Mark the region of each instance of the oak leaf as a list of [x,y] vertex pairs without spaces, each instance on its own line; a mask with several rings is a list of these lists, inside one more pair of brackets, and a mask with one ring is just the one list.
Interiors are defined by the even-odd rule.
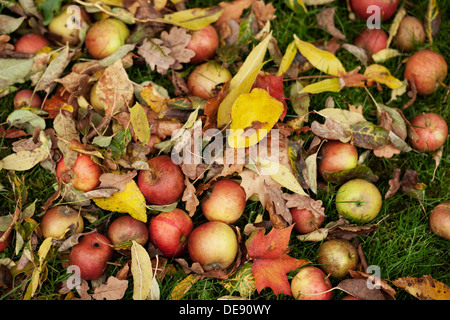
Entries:
[[287,249],[293,225],[282,229],[273,229],[265,236],[262,230],[258,231],[248,246],[248,255],[254,260],[252,266],[252,272],[254,276],[258,293],[264,288],[269,287],[273,290],[276,295],[283,293],[283,294],[292,296],[289,282],[286,275],[287,273],[295,270],[308,263],[307,261],[293,258],[287,254]]

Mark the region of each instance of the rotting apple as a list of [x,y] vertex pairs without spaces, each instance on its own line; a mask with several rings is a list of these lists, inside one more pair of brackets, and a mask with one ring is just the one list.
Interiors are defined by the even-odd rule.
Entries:
[[110,240],[105,236],[97,232],[93,232],[82,236],[78,243],[72,249],[69,255],[68,262],[69,260],[69,265],[75,265],[79,267],[81,280],[94,280],[99,278],[104,272],[108,261],[112,258],[113,250]]
[[192,95],[205,99],[208,99],[214,96],[214,93],[217,86],[231,80],[232,76],[229,70],[225,68],[219,63],[215,61],[209,61],[204,63],[197,66],[190,74],[188,78],[187,84],[190,91]]
[[[9,245],[12,239],[12,233],[10,233],[7,238],[3,241],[0,242],[0,253],[4,251]],[[0,238],[2,237],[5,231],[0,231]]]
[[299,270],[291,280],[291,292],[293,296],[296,300],[331,300],[333,293],[331,290],[332,289],[332,285],[326,274],[319,268],[315,266],[305,266]]
[[140,190],[148,203],[156,205],[165,205],[173,203],[179,199],[183,193],[185,188],[184,179],[184,175],[180,167],[172,161],[170,157],[165,155],[159,155],[148,160],[149,170],[140,170],[137,179],[137,183]]
[[188,238],[194,227],[191,217],[184,211],[178,208],[177,208],[169,212],[162,212],[156,216],[150,219],[149,226],[150,240],[157,249],[160,250],[163,256],[169,258],[177,257],[183,254],[186,250]]
[[381,29],[371,29],[365,28],[360,34],[356,36],[353,42],[354,45],[363,49],[371,55],[387,47],[387,43],[388,37],[387,33]]
[[350,180],[345,183],[338,189],[335,202],[338,213],[347,219],[361,223],[369,222],[376,218],[380,211],[382,204],[382,197],[377,187],[372,183],[366,180],[357,178]]
[[376,6],[379,8],[381,16],[381,21],[386,21],[390,19],[395,13],[399,4],[399,0],[351,0],[350,2],[353,12],[361,18],[361,19],[366,20],[377,12],[372,9],[374,8],[368,8],[371,6]]
[[415,17],[411,16],[405,16],[402,20],[399,26],[396,34],[394,38],[394,43],[397,48],[402,51],[408,52],[412,51],[415,47],[417,45],[425,42],[426,35],[424,26],[421,20]]
[[129,36],[130,32],[126,24],[120,20],[113,18],[108,18],[96,22],[90,27],[86,35],[85,44],[91,56],[96,59],[102,59],[112,54],[124,44]]
[[102,173],[101,167],[96,163],[95,163],[89,155],[79,153],[72,169],[70,169],[65,163],[63,158],[59,161],[56,167],[56,178],[64,183],[72,183],[74,188],[83,191],[88,191],[92,190],[97,187],[100,183],[100,177]]
[[33,54],[42,49],[45,47],[50,45],[50,43],[47,38],[40,34],[36,33],[28,33],[19,38],[19,39],[15,44],[15,51],[17,52],[28,53],[33,53]]
[[322,177],[326,180],[326,173],[338,172],[343,170],[355,168],[357,166],[358,158],[358,153],[357,148],[353,145],[349,143],[344,143],[340,141],[336,140],[331,140],[324,143],[321,148],[319,154],[317,168]]
[[219,46],[219,39],[218,34],[216,30],[211,24],[201,29],[192,32],[192,36],[190,41],[186,48],[195,51],[195,57],[191,58],[190,63],[194,64],[198,64],[203,62],[214,57]]
[[23,107],[40,108],[42,101],[41,97],[36,93],[33,92],[33,90],[27,89],[22,89],[17,92],[14,97],[13,103],[15,109],[19,109]]
[[42,217],[40,225],[42,234],[44,238],[51,237],[57,239],[61,239],[71,235],[83,232],[84,226],[84,222],[80,212],[68,206],[64,205],[60,205],[49,208]]
[[423,95],[429,95],[436,91],[437,89],[447,76],[448,68],[447,64],[443,56],[436,52],[427,49],[423,49],[413,54],[408,60],[405,67],[404,76],[410,84],[414,81],[415,86],[418,94]]
[[147,225],[143,222],[136,219],[128,215],[124,215],[116,219],[112,222],[108,228],[107,235],[113,245],[117,245],[134,240],[139,244],[143,246],[146,244],[149,238],[149,234]]
[[323,242],[318,251],[317,262],[326,274],[330,274],[333,278],[341,278],[346,276],[350,270],[355,270],[359,262],[359,257],[356,248],[348,240],[336,238]]
[[429,225],[432,232],[443,239],[450,240],[450,200],[439,204],[434,208],[430,215],[429,220]]
[[325,214],[318,217],[314,215],[312,211],[304,208],[301,209],[297,208],[291,208],[290,211],[294,224],[295,222],[294,228],[298,233],[302,234],[306,234],[318,229],[323,223],[325,218]]
[[246,194],[244,189],[235,181],[228,179],[223,179],[215,182],[207,192],[202,200],[201,207],[204,216],[210,221],[221,221],[228,224],[232,224],[238,220],[243,214],[246,204]]
[[[67,43],[71,46],[76,46],[81,43],[84,31],[88,28],[90,22],[90,18],[88,14],[85,9],[79,6],[73,5],[66,5],[61,8],[61,13],[55,16],[50,22],[48,26],[48,30],[50,31],[49,37],[54,38],[58,42],[64,45]],[[79,17],[74,13],[75,8],[79,8],[76,11],[80,12]],[[75,21],[76,18],[80,18],[80,21]]]
[[233,229],[228,224],[218,221],[212,221],[208,222],[205,222],[194,228],[189,237],[187,247],[188,253],[193,262],[198,262],[205,271],[209,271],[219,269],[226,269],[233,263],[237,255],[238,249],[238,244],[237,237]]
[[410,122],[412,129],[414,133],[410,135],[410,141],[412,146],[416,149],[420,151],[434,151],[440,148],[445,142],[447,138],[448,134],[448,126],[446,122],[440,115],[433,113],[427,112],[429,113],[422,113],[414,117]]

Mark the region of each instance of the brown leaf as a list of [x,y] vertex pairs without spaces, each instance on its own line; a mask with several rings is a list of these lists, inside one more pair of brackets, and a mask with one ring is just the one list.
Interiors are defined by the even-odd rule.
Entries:
[[162,74],[166,74],[171,65],[175,63],[175,59],[170,55],[170,49],[164,46],[163,45],[163,40],[154,38],[155,39],[144,39],[143,44],[138,48],[137,53],[144,58],[146,62],[150,67],[153,72],[156,69],[158,73]]
[[191,183],[187,177],[186,176],[184,183],[186,187],[183,193],[182,197],[182,201],[185,202],[185,207],[191,217],[194,215],[198,205],[199,205],[199,201],[196,195],[196,191],[195,186]]
[[265,183],[264,186],[266,195],[267,193],[269,203],[267,205],[267,209],[269,212],[272,223],[274,228],[278,228],[285,227],[292,224],[292,216],[289,210],[286,205],[286,203],[283,197],[283,194],[280,187],[273,185],[269,185]]
[[386,280],[378,278],[373,275],[367,273],[354,270],[349,270],[349,273],[352,278],[357,279],[366,279],[366,280],[370,278],[372,280],[376,279],[377,283],[380,287],[380,289],[386,298],[388,300],[393,299],[391,300],[395,300],[395,296],[396,292],[395,289],[390,286]]
[[163,46],[164,46],[170,49],[169,55],[175,60],[173,64],[170,67],[176,70],[184,67],[180,64],[190,62],[191,58],[195,56],[195,51],[185,48],[189,43],[191,39],[191,35],[187,31],[185,28],[177,27],[172,27],[169,32],[163,31],[161,34],[161,38],[163,41]]
[[342,40],[346,40],[346,36],[338,29],[335,26],[334,18],[335,12],[336,7],[324,7],[317,16],[316,16],[319,27],[320,27],[336,38]]
[[274,14],[276,10],[273,6],[273,4],[271,3],[265,4],[264,1],[257,1],[252,5],[252,9],[258,22],[259,27],[262,28],[266,23],[268,21],[275,19],[276,17]]
[[325,210],[322,204],[322,200],[315,200],[308,196],[301,195],[297,194],[291,194],[285,193],[281,196],[286,200],[287,200],[286,205],[287,208],[307,209],[311,211],[315,217],[319,218],[325,216]]
[[137,170],[132,170],[124,174],[108,173],[104,173],[99,177],[100,183],[100,184],[97,189],[110,188],[114,188],[118,190],[118,192],[121,192],[125,190],[126,186],[126,184],[132,180],[137,174]]
[[219,7],[225,8],[219,19],[216,21],[215,26],[227,25],[228,21],[233,20],[239,20],[244,10],[250,7],[256,0],[235,0],[231,2],[227,2],[223,1],[219,3]]
[[128,287],[128,280],[120,280],[114,276],[110,276],[105,284],[103,284],[96,288],[91,296],[96,300],[121,300],[123,297]]
[[348,142],[351,137],[349,133],[345,131],[341,124],[331,118],[327,118],[324,124],[320,124],[318,121],[313,121],[311,125],[311,129],[314,134],[324,139],[337,140],[344,142]]
[[420,278],[406,277],[399,278],[393,281],[393,284],[398,287],[402,288],[412,295],[420,300],[450,300],[450,287],[447,285],[434,279],[429,275],[424,275]]
[[401,153],[401,150],[400,150],[393,145],[392,143],[388,143],[388,144],[381,147],[373,150],[374,155],[378,157],[391,158],[395,155]]
[[387,300],[383,294],[380,289],[374,288],[370,290],[367,284],[367,280],[363,279],[345,279],[340,282],[336,287],[341,290],[348,294],[358,298],[362,300]]

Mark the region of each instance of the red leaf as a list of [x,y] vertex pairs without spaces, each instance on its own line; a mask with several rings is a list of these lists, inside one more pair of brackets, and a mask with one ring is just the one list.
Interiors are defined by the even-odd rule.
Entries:
[[279,76],[268,74],[258,74],[257,78],[254,83],[253,87],[260,88],[265,90],[274,98],[282,102],[284,106],[284,110],[280,117],[280,119],[282,122],[287,112],[287,105],[285,99],[284,91],[283,86],[283,75]]
[[251,242],[248,249],[248,253],[253,259],[252,270],[255,280],[258,293],[266,287],[270,287],[276,295],[282,293],[286,295],[292,295],[289,282],[287,278],[286,274],[297,269],[308,262],[304,260],[295,259],[287,254],[287,249],[293,225],[282,229],[273,228],[267,235],[264,235],[262,229],[257,233]]

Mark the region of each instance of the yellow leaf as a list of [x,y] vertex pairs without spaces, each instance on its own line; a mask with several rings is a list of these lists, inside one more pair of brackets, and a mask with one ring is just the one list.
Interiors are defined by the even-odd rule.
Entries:
[[169,300],[181,300],[183,297],[198,280],[201,279],[201,275],[197,274],[190,274],[182,280],[178,282],[172,291],[170,295]]
[[249,93],[240,95],[236,100],[232,107],[232,122],[230,126],[231,132],[228,136],[228,144],[234,148],[245,148],[256,144],[266,136],[278,120],[284,110],[283,104],[278,100],[272,97],[265,89],[255,88]]
[[428,39],[430,44],[433,44],[433,35],[439,28],[440,14],[438,5],[436,0],[429,0],[427,11],[425,17],[425,28]]
[[186,28],[192,30],[199,30],[214,22],[218,20],[222,13],[223,9],[216,7],[212,7],[208,8],[196,8],[179,11],[171,14],[167,14],[160,18],[154,20]]
[[420,278],[408,277],[399,278],[393,281],[393,284],[398,287],[402,288],[412,295],[420,300],[450,300],[450,287],[447,285],[434,279],[430,275],[425,275]]
[[150,107],[154,112],[158,113],[167,108],[166,101],[168,100],[162,94],[158,92],[157,88],[156,88],[151,84],[148,85],[142,88],[140,95],[142,98]]
[[150,297],[152,288],[152,283],[154,279],[153,274],[152,265],[150,257],[146,249],[136,242],[137,241],[132,240],[131,254],[132,258],[131,263],[131,270],[133,278],[133,300],[146,300]]
[[367,81],[374,81],[383,84],[387,85],[389,88],[394,89],[398,88],[402,86],[402,82],[398,79],[392,76],[387,68],[381,65],[377,64],[373,64],[369,66],[365,70],[364,74],[367,78]]
[[292,63],[294,59],[297,52],[297,47],[295,41],[292,41],[288,46],[280,64],[279,69],[276,75],[279,76],[285,73],[288,69]]
[[94,198],[93,200],[97,206],[105,210],[114,211],[122,213],[128,213],[134,218],[143,222],[147,222],[147,218],[146,205],[145,199],[134,180],[127,183],[124,191],[114,193],[111,197],[105,198]]
[[38,287],[39,286],[41,273],[44,271],[44,263],[48,253],[52,246],[53,237],[48,237],[43,241],[38,250],[39,264],[33,271],[32,275],[31,280],[27,288],[24,298],[24,300],[28,300],[32,298]]
[[236,99],[242,94],[249,93],[256,78],[263,65],[263,61],[268,47],[269,42],[273,35],[270,34],[252,50],[235,76],[231,79],[229,87],[229,92],[218,108],[217,121],[218,127],[223,126],[229,123],[231,119],[231,109]]
[[389,48],[385,48],[372,55],[372,59],[377,63],[381,63],[384,62],[389,59],[400,55],[401,54],[398,50]]
[[295,41],[298,49],[303,56],[316,68],[325,73],[330,75],[339,76],[339,72],[346,72],[340,60],[334,55],[326,50],[322,50],[316,47],[312,44],[301,40],[294,34]]
[[319,81],[315,83],[306,86],[298,93],[308,93],[315,94],[325,92],[339,92],[341,89],[340,83],[338,78],[330,78],[332,79],[327,79]]
[[286,4],[287,4],[289,8],[295,11],[297,11],[299,7],[302,7],[306,13],[307,12],[308,12],[306,7],[303,1],[301,0],[286,0]]
[[137,138],[145,145],[146,145],[149,140],[150,136],[150,127],[146,113],[142,106],[137,102],[130,110],[130,121],[133,127],[133,130]]
[[389,29],[389,36],[387,42],[386,48],[389,48],[393,38],[394,38],[397,33],[399,26],[406,14],[406,10],[402,5],[402,7],[398,9],[396,14]]
[[263,158],[258,157],[257,160],[258,163],[264,171],[263,174],[268,174],[272,179],[291,191],[300,195],[307,195],[294,175],[291,169],[279,162]]

